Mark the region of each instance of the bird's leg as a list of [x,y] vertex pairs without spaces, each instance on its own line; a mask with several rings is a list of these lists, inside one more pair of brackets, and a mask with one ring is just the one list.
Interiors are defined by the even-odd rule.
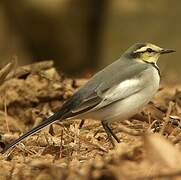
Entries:
[[85,122],[85,119],[82,119],[79,125],[79,129],[81,129]]
[[104,121],[102,121],[102,125],[104,129],[107,134],[109,139],[111,142],[113,146],[115,146],[114,142],[112,138],[113,136],[117,142],[120,143],[120,141],[117,136],[113,133],[112,129],[109,127],[108,122]]
[[113,131],[108,125],[107,123],[107,128],[108,128],[111,134],[115,139],[119,144],[120,142],[120,140],[119,139]]

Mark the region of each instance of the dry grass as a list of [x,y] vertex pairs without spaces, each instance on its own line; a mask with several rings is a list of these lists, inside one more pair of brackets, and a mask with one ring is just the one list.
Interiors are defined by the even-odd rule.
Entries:
[[[83,127],[79,128],[80,120],[59,122],[28,138],[14,148],[7,155],[0,155],[0,179],[34,179],[38,180],[51,179],[55,180],[62,179],[147,179],[180,179],[181,173],[181,146],[180,142],[181,138],[181,86],[177,85],[173,87],[163,86],[157,94],[155,98],[150,104],[146,106],[142,112],[131,119],[123,122],[118,122],[112,125],[113,129],[121,139],[121,143],[113,149],[109,141],[99,122],[91,119],[86,119]],[[4,79],[0,89],[0,143],[1,149],[6,144],[19,136],[22,132],[26,131],[40,122],[44,117],[48,116],[58,109],[67,98],[70,97],[75,90],[87,80],[81,79],[69,79],[58,74],[51,63],[47,62],[48,66],[38,64],[38,69],[31,65],[27,72],[21,71],[22,67],[17,70],[12,77],[7,80]]]

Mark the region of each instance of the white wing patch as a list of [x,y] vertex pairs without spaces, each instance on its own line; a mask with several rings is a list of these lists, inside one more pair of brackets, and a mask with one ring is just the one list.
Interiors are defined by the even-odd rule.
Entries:
[[126,80],[115,86],[114,86],[108,90],[103,94],[103,100],[95,107],[90,111],[95,110],[101,108],[110,104],[118,100],[120,100],[130,96],[136,93],[142,89],[143,88],[145,88],[142,85],[142,81],[139,79],[135,79],[137,78],[133,79]]

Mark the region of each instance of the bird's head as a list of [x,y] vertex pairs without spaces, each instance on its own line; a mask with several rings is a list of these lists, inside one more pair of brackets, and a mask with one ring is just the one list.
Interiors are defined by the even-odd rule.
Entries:
[[171,49],[166,49],[162,48],[150,43],[136,43],[127,50],[124,54],[128,58],[136,60],[140,62],[156,63],[159,57],[163,54],[175,52],[175,50]]

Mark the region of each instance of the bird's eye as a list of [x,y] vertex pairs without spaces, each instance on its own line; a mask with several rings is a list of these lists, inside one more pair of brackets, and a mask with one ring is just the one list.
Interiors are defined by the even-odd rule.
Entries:
[[154,52],[155,51],[150,48],[146,48],[148,49],[145,51],[152,53],[150,52]]

